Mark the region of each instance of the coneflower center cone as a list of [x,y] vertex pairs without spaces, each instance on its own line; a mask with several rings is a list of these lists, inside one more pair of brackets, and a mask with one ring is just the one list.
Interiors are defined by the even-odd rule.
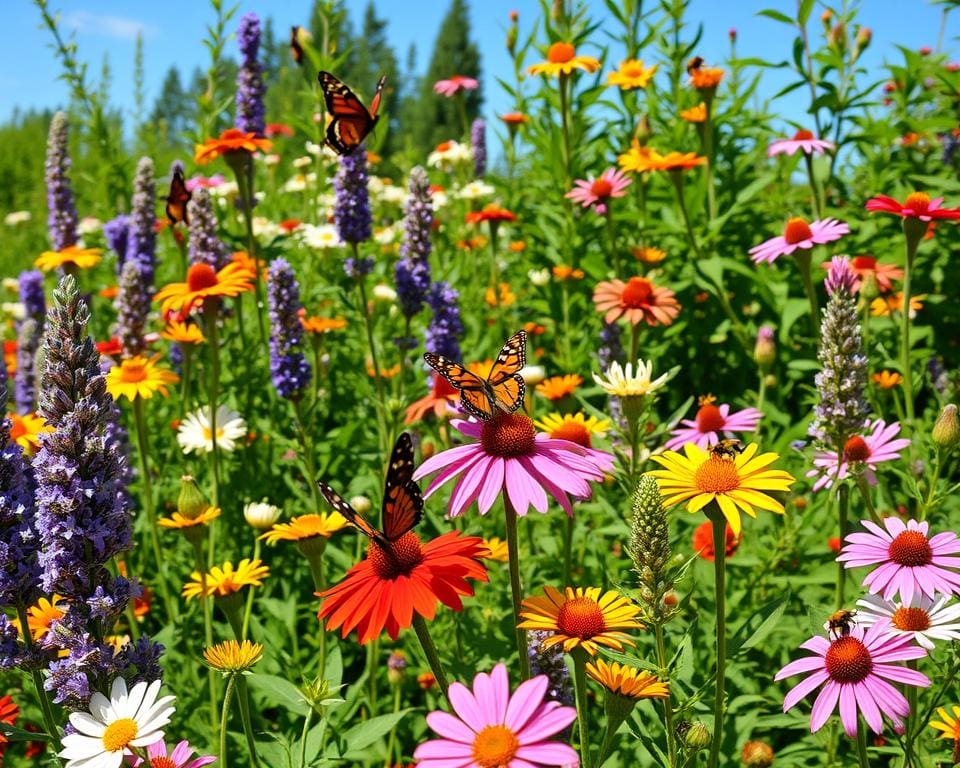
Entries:
[[172,758],[163,756],[159,756],[151,759],[149,763],[149,768],[179,768],[179,766],[174,762]]
[[592,182],[591,189],[592,194],[599,198],[603,199],[609,197],[613,190],[612,184],[607,179],[599,178]]
[[697,468],[694,474],[694,482],[700,491],[706,493],[724,493],[738,488],[740,484],[740,479],[736,468],[735,461],[729,458],[713,455],[712,455]]
[[799,217],[794,217],[789,219],[785,227],[783,236],[786,243],[790,245],[794,245],[809,240],[813,237],[812,229],[804,219]]
[[650,305],[653,294],[653,287],[649,280],[638,277],[631,277],[626,284],[622,293],[621,300],[624,306],[633,309],[640,309]]
[[852,636],[843,636],[832,642],[826,654],[825,661],[825,669],[833,680],[840,683],[856,683],[865,679],[872,671],[873,663],[869,652],[862,641]]
[[557,620],[557,626],[560,632],[568,636],[584,639],[589,639],[606,631],[606,625],[602,611],[596,601],[586,597],[577,597],[565,602],[559,609]]
[[576,52],[574,45],[568,42],[556,42],[549,47],[547,56],[548,62],[556,64],[570,62],[574,57]]
[[845,460],[849,462],[864,462],[870,457],[871,453],[870,448],[862,437],[855,435],[847,440],[844,446],[843,455]]
[[930,628],[931,624],[929,614],[923,608],[915,607],[902,606],[894,612],[891,621],[892,625],[899,630],[915,632],[924,631]]
[[899,565],[909,567],[921,567],[931,564],[933,557],[933,552],[925,535],[918,531],[909,530],[901,532],[889,545],[888,552],[889,558]]
[[796,141],[812,140],[814,137],[813,133],[809,130],[801,129],[796,132],[793,138]]
[[110,724],[105,730],[102,736],[102,742],[106,751],[111,752],[118,752],[126,748],[131,741],[136,738],[138,731],[138,726],[135,720],[128,718],[121,718]]
[[697,412],[696,421],[698,429],[702,432],[715,432],[721,430],[725,424],[725,420],[719,408],[712,404],[708,403],[701,406]]
[[923,214],[928,211],[930,202],[930,197],[928,194],[921,192],[915,192],[908,195],[905,202],[907,207],[919,214]]
[[188,287],[191,292],[195,292],[207,289],[216,286],[218,282],[216,273],[212,267],[204,263],[198,263],[191,266],[188,271],[187,278]]
[[477,734],[472,745],[472,753],[474,761],[483,768],[499,768],[510,764],[520,747],[519,741],[513,731],[505,725],[488,725]]
[[368,548],[367,558],[377,576],[384,580],[392,580],[401,575],[405,575],[422,562],[424,558],[419,537],[412,531],[405,534],[392,543],[391,552],[386,552],[376,541],[371,541]]
[[509,414],[498,413],[490,419],[483,422],[481,433],[481,444],[485,453],[504,458],[508,458],[532,454],[534,449],[536,429],[532,420],[524,414],[520,413]]

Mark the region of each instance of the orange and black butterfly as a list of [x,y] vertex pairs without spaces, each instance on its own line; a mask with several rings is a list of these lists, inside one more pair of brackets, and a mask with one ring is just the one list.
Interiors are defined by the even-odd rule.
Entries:
[[295,25],[291,27],[290,41],[289,44],[291,55],[297,65],[303,64],[304,52],[299,39],[301,27]]
[[340,155],[349,154],[358,146],[374,128],[378,120],[378,111],[386,78],[381,76],[368,110],[351,90],[333,75],[325,71],[319,71],[318,79],[324,94],[327,109],[332,118],[326,132],[326,143]]
[[423,354],[425,361],[451,385],[460,391],[460,404],[469,413],[482,420],[489,420],[499,411],[512,414],[522,406],[525,392],[525,384],[519,372],[525,364],[526,331],[521,330],[514,334],[503,346],[488,376],[484,379],[470,371],[463,366],[444,357],[428,353]]
[[185,225],[189,224],[187,208],[192,193],[187,189],[183,173],[179,168],[175,168],[173,175],[169,193],[166,200],[166,213],[170,224],[174,225],[181,222]]
[[424,503],[419,486],[412,478],[414,469],[413,445],[408,432],[400,433],[393,449],[387,475],[382,505],[383,531],[379,530],[329,486],[319,481],[318,486],[326,501],[353,526],[388,552],[392,551],[391,544],[414,528],[421,521]]

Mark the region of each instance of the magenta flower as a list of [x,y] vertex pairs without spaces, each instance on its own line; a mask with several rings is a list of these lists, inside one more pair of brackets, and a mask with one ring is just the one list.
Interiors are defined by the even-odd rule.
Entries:
[[546,675],[539,675],[521,684],[511,698],[506,668],[503,664],[497,664],[490,674],[479,673],[475,676],[472,691],[457,681],[449,686],[448,696],[455,715],[436,710],[427,715],[427,723],[441,738],[427,741],[416,748],[414,755],[418,768],[466,768],[470,766],[497,766],[501,768],[536,768],[540,766],[578,766],[577,753],[567,744],[546,739],[563,730],[576,719],[576,709],[551,701],[543,701],[550,681]]
[[817,220],[808,224],[803,218],[795,217],[787,221],[783,235],[772,238],[750,249],[749,253],[754,263],[768,262],[773,263],[779,256],[792,254],[796,249],[811,249],[816,245],[835,241],[850,231],[848,225],[833,219]]
[[434,91],[438,94],[447,97],[452,97],[461,91],[474,90],[478,88],[479,84],[476,79],[460,75],[453,75],[448,79],[437,81],[433,87]]
[[154,766],[162,766],[166,768],[200,768],[216,761],[216,756],[201,756],[191,760],[194,750],[186,740],[180,741],[169,755],[165,742],[162,740],[146,747],[148,762],[144,763],[144,759],[134,756],[128,756],[127,759],[133,768],[150,768]]
[[863,473],[871,485],[876,483],[875,470],[878,463],[900,458],[899,451],[910,445],[910,440],[903,438],[895,439],[901,430],[898,421],[888,425],[882,420],[877,420],[871,425],[872,433],[865,436],[855,435],[849,438],[844,446],[842,460],[838,468],[838,456],[836,451],[818,451],[813,461],[815,468],[809,471],[806,476],[811,478],[820,476],[813,486],[814,491],[830,487],[835,480],[846,478],[852,469]]
[[754,408],[747,408],[730,414],[730,404],[715,405],[715,400],[711,395],[699,399],[699,408],[694,419],[685,419],[680,422],[684,426],[676,428],[670,433],[674,436],[663,446],[669,450],[678,450],[686,443],[694,443],[703,451],[717,444],[722,437],[731,438],[735,432],[749,432],[755,430],[762,416],[761,412]]
[[484,422],[455,420],[450,423],[462,433],[478,440],[445,451],[430,458],[417,468],[413,477],[417,480],[439,471],[424,494],[427,499],[449,480],[460,477],[450,497],[449,512],[451,516],[461,515],[476,499],[481,516],[489,510],[503,491],[519,516],[525,515],[530,505],[543,514],[548,508],[548,492],[571,517],[573,510],[568,494],[578,498],[590,498],[592,491],[588,481],[600,481],[613,467],[613,457],[604,452],[586,448],[567,440],[554,439],[543,433],[537,433],[533,422],[524,413],[499,414]]
[[773,157],[779,154],[786,154],[792,157],[799,149],[808,155],[823,154],[828,150],[833,150],[836,146],[830,141],[815,138],[812,132],[805,130],[799,130],[792,139],[781,139],[773,141],[769,146],[767,151],[768,157]]
[[875,625],[865,630],[855,625],[848,634],[832,639],[816,635],[799,646],[816,654],[792,661],[779,671],[774,679],[778,681],[797,674],[812,673],[792,689],[785,697],[783,707],[785,713],[818,687],[822,688],[813,705],[810,724],[810,732],[816,732],[825,724],[839,704],[840,716],[846,734],[853,739],[857,733],[859,710],[873,733],[880,733],[883,727],[882,715],[887,716],[898,730],[903,726],[902,718],[909,714],[909,706],[903,694],[887,681],[920,687],[929,687],[930,681],[925,675],[893,663],[926,657],[926,650],[912,644],[911,636],[890,636],[882,625]]
[[[623,197],[626,189],[632,182],[627,176],[617,169],[609,168],[603,172],[599,178],[581,179],[575,180],[575,188],[566,193],[565,197],[579,203],[584,207],[597,206],[598,212],[605,213],[609,199]],[[601,212],[600,206],[605,206]]]
[[952,556],[960,552],[960,541],[954,532],[942,532],[928,539],[928,523],[909,520],[906,524],[895,516],[882,520],[886,530],[866,519],[860,522],[871,533],[857,532],[849,534],[837,560],[844,563],[846,568],[878,566],[865,577],[862,583],[873,594],[882,594],[883,600],[890,600],[897,592],[903,602],[909,604],[915,594],[922,593],[932,598],[936,592],[955,595],[960,593],[960,557]]

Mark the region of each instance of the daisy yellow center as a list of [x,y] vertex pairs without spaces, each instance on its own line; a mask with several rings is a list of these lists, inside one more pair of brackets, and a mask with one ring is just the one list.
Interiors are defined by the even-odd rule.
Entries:
[[694,483],[701,492],[708,493],[726,493],[739,487],[740,480],[735,461],[728,458],[711,454],[709,458],[698,467],[694,474]]
[[812,132],[808,130],[798,130],[793,138],[794,142],[795,141],[813,140],[814,136]]
[[853,436],[847,440],[844,446],[843,455],[844,459],[849,462],[864,462],[870,457],[871,452],[870,448],[864,439],[860,436]]
[[392,580],[401,575],[406,575],[423,561],[424,557],[419,538],[414,532],[408,532],[392,543],[390,551],[385,551],[380,544],[373,541],[369,545],[367,557],[376,575],[383,580]]
[[[205,441],[212,441],[212,430],[208,427],[203,427],[203,433]],[[218,427],[216,432],[218,441],[224,437],[224,431],[222,427]]]
[[865,679],[872,671],[873,663],[869,652],[863,642],[852,636],[844,636],[833,641],[825,656],[825,667],[832,680],[839,683],[856,683]]
[[606,631],[606,625],[602,611],[596,601],[587,597],[577,597],[566,601],[559,610],[557,620],[557,626],[560,632],[565,635],[582,639],[589,639]]
[[877,262],[876,258],[871,256],[857,256],[852,259],[852,265],[855,270],[862,271],[875,270]]
[[640,309],[650,306],[653,293],[653,287],[649,280],[638,277],[632,277],[626,284],[622,293],[622,304],[626,307],[633,309]]
[[928,194],[920,192],[914,192],[906,198],[905,206],[917,212],[925,212],[928,210],[930,202],[930,198]]
[[565,42],[558,42],[551,45],[547,54],[547,58],[550,63],[559,64],[566,63],[573,59],[575,55],[575,47],[571,43]]
[[101,738],[106,752],[118,752],[124,750],[132,740],[136,738],[138,731],[138,726],[135,720],[128,718],[123,718],[115,721],[106,728]]
[[725,424],[725,420],[719,408],[712,404],[704,404],[699,409],[696,417],[697,427],[700,432],[716,432],[722,429]]
[[645,73],[643,65],[637,61],[632,61],[624,64],[621,68],[621,74],[630,78],[641,78]]
[[566,421],[551,431],[549,436],[552,438],[566,440],[586,448],[592,448],[590,431],[584,424],[576,421]]
[[901,606],[894,613],[891,619],[892,625],[896,628],[903,631],[921,632],[930,628],[931,624],[930,617],[926,610],[916,607]]
[[192,292],[202,291],[216,286],[218,282],[216,273],[212,267],[203,263],[198,263],[191,266],[188,271],[187,278],[188,289]]
[[143,361],[127,360],[122,363],[120,371],[120,379],[126,383],[138,383],[144,381],[148,378],[147,367]]
[[164,756],[159,756],[152,759],[149,763],[150,768],[179,768],[175,762],[170,757]]
[[613,190],[612,184],[606,179],[602,178],[598,178],[592,182],[591,191],[593,195],[599,198],[606,198],[610,196]]
[[783,237],[787,244],[792,245],[811,239],[813,235],[812,231],[808,223],[803,218],[797,217],[789,219],[785,227]]
[[933,556],[932,549],[925,535],[915,530],[906,530],[898,535],[889,545],[888,552],[890,559],[899,565],[907,567],[920,567],[928,565],[932,562]]
[[522,413],[508,414],[499,413],[483,423],[481,433],[481,444],[485,453],[506,458],[528,455],[534,451],[535,437],[535,427],[531,419]]
[[472,753],[474,762],[483,768],[498,768],[509,765],[514,758],[520,746],[518,739],[512,730],[507,725],[488,725],[476,735],[472,747]]

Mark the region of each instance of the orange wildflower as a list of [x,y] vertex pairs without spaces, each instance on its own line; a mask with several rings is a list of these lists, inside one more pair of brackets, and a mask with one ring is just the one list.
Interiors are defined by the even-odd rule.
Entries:
[[570,266],[564,265],[560,265],[552,267],[552,273],[555,279],[560,281],[575,280],[580,280],[584,278],[585,274],[582,269],[576,269]]
[[702,102],[694,107],[681,111],[680,114],[681,119],[691,123],[702,123],[706,121],[707,117],[707,110],[705,102]]
[[235,128],[229,128],[216,138],[210,138],[201,144],[195,145],[195,161],[199,166],[214,160],[219,156],[237,152],[255,153],[259,151],[268,152],[272,147],[272,142],[266,139],[258,138],[254,132],[248,133]]
[[593,297],[597,311],[605,313],[604,321],[609,324],[625,316],[632,326],[644,322],[652,326],[661,325],[670,325],[679,313],[680,307],[673,291],[667,288],[654,285],[650,280],[640,277],[632,277],[626,282],[618,279],[601,282],[596,286]]
[[556,42],[549,47],[547,54],[547,61],[532,65],[528,69],[529,74],[541,74],[551,76],[570,76],[576,68],[591,73],[596,72],[600,67],[600,62],[596,58],[587,56],[578,56],[574,44],[567,42]]
[[556,401],[573,394],[576,390],[583,382],[582,377],[576,374],[568,374],[548,378],[536,386],[536,392],[542,395],[549,400]]
[[186,281],[168,284],[155,295],[154,300],[161,302],[161,309],[164,314],[170,311],[180,311],[187,314],[193,307],[203,304],[207,299],[237,296],[245,292],[253,290],[252,275],[249,270],[235,262],[231,262],[217,273],[209,265],[202,263],[194,264],[189,268]]

